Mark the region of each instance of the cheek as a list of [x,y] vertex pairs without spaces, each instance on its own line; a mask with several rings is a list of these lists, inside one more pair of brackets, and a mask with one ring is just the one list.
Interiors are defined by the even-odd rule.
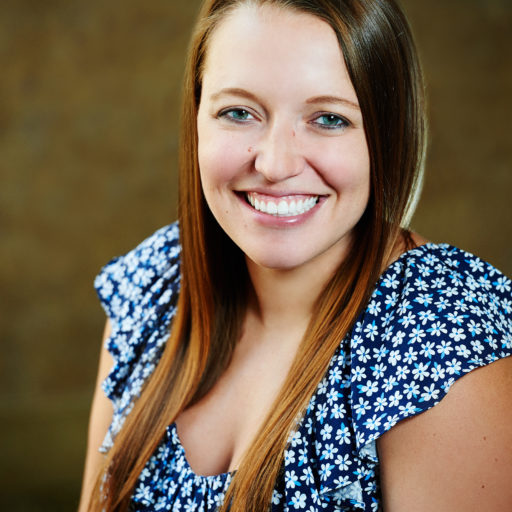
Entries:
[[228,184],[234,180],[240,173],[246,163],[247,159],[250,154],[248,150],[248,145],[244,145],[228,134],[222,135],[208,136],[206,133],[200,134],[198,144],[198,158],[201,178],[204,188],[213,188]]
[[370,165],[368,152],[365,144],[358,143],[353,145],[343,144],[343,147],[338,147],[322,153],[318,161],[318,169],[321,170],[322,176],[329,186],[339,193],[344,194],[353,193],[365,200],[368,198],[370,186]]

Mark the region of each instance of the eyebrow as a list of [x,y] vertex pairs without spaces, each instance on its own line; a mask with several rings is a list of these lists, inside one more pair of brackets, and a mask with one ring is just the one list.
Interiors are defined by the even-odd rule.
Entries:
[[210,96],[211,100],[215,101],[220,97],[224,95],[230,95],[241,96],[249,99],[255,102],[259,103],[260,99],[252,93],[244,89],[240,88],[224,88]]
[[312,104],[327,103],[340,104],[345,105],[354,109],[361,110],[358,104],[350,100],[343,98],[327,95],[319,96],[311,98],[306,101],[307,104]]
[[[347,99],[330,95],[323,95],[310,98],[305,102],[308,104],[314,104],[329,103],[345,105],[359,111],[360,109],[359,104]],[[217,92],[212,94],[210,98],[214,101],[224,95],[233,95],[247,98],[255,102],[260,103],[260,99],[252,93],[242,88],[232,87],[234,88],[224,88]]]

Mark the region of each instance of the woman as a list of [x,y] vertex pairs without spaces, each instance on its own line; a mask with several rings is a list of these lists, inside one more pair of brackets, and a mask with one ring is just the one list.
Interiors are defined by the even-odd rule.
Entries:
[[108,264],[95,282],[109,319],[101,361],[98,380],[113,406],[98,388],[93,405],[81,510],[228,510],[237,511],[288,510],[499,511],[512,509],[512,494],[508,481],[512,465],[509,401],[512,397],[512,302],[510,281],[478,258],[453,247],[432,244],[405,229],[417,199],[425,144],[422,78],[407,23],[393,0],[208,0],[203,7],[193,38],[185,80],[181,159],[179,224],[163,228],[127,255]]

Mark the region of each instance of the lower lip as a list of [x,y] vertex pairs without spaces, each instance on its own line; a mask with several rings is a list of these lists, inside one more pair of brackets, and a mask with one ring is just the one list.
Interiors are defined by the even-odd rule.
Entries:
[[302,214],[291,216],[277,216],[265,213],[255,209],[247,200],[245,194],[237,194],[239,199],[251,213],[255,217],[256,221],[268,227],[288,227],[301,225],[314,215],[320,206],[323,198],[319,196],[317,203],[308,211]]

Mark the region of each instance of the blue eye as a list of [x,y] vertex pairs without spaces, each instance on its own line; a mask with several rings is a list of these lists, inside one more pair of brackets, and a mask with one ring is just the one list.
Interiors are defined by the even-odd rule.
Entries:
[[322,128],[327,129],[333,129],[344,128],[348,126],[349,122],[340,116],[335,114],[330,113],[326,113],[320,115],[314,119],[314,123]]
[[254,116],[244,109],[240,108],[234,108],[222,111],[218,115],[218,117],[223,117],[236,122],[241,122],[248,121],[255,118]]

